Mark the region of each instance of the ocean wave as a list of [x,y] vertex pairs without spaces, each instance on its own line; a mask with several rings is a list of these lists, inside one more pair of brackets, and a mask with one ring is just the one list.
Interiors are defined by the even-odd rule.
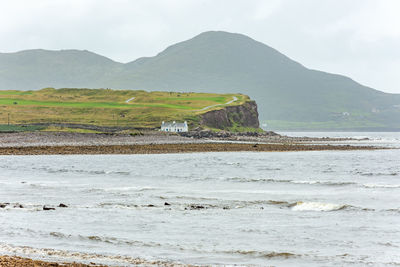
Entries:
[[146,186],[144,187],[128,186],[124,186],[122,187],[117,187],[103,188],[98,190],[102,190],[106,192],[121,191],[148,191],[155,190],[158,188]]
[[339,182],[323,181],[307,180],[292,180],[291,183],[298,184],[307,184],[314,185],[314,184],[321,185],[325,185],[338,186],[353,185],[358,183],[352,182],[347,182],[343,181]]
[[139,208],[140,206],[136,204],[128,203],[110,203],[104,202],[106,203],[102,203],[98,204],[98,207],[103,208],[115,208],[126,209]]
[[382,184],[364,184],[363,186],[367,188],[400,188],[400,185]]
[[[230,181],[244,183],[260,182],[269,183],[284,183],[312,185],[335,186],[355,186],[369,188],[400,188],[400,184],[360,184],[355,182],[345,181],[330,181],[308,180],[297,180],[283,179],[261,178],[245,178],[235,177],[233,178],[228,178],[225,180]],[[373,175],[391,175],[393,176],[398,174],[396,173],[384,174],[382,173],[370,174]]]
[[[375,211],[375,209],[369,208],[357,207],[352,205],[346,204],[324,203],[325,202],[301,201],[294,202],[274,200],[270,200],[265,203],[272,205],[276,205],[276,206],[289,208],[294,211],[331,211],[348,210],[371,211]],[[391,210],[378,210],[381,211],[393,211]]]
[[178,263],[168,261],[164,260],[160,260],[154,261],[136,257],[137,258],[124,255],[105,255],[101,254],[80,252],[72,251],[67,251],[54,249],[44,248],[37,248],[26,246],[16,246],[8,244],[0,244],[0,253],[3,254],[24,256],[47,260],[89,263],[90,262],[96,262],[102,264],[114,264],[126,266],[126,264],[135,265],[145,266],[149,265],[166,266],[186,266],[186,265]]
[[396,172],[376,172],[378,173],[370,172],[366,172],[359,171],[355,172],[355,173],[362,176],[396,176],[400,174]]
[[282,169],[280,168],[271,168],[265,167],[261,167],[256,170],[263,171],[278,171]]
[[7,211],[12,210],[16,210],[33,211],[42,211],[44,205],[35,204],[29,203],[24,204],[18,203],[0,203],[0,211],[2,210]]
[[[49,232],[41,230],[35,230],[27,228],[11,227],[8,232],[13,235],[18,234],[22,236],[22,232],[27,232],[32,235],[46,237],[50,236],[54,238],[61,239],[65,239],[71,241],[76,240],[80,240],[92,242],[96,242],[112,244],[117,245],[137,246],[148,247],[157,247],[166,246],[173,247],[173,244],[162,244],[155,242],[149,241],[129,240],[121,238],[105,236],[90,235],[88,236],[78,234],[74,235],[55,231]],[[1,242],[0,245],[1,248]]]
[[271,259],[272,258],[281,258],[285,259],[292,258],[300,257],[301,255],[296,254],[289,252],[267,252],[257,251],[249,250],[251,251],[243,250],[238,250],[234,251],[225,251],[222,253],[231,254],[235,254],[246,255],[254,257],[267,258]]
[[29,187],[33,188],[42,189],[59,189],[60,187],[53,184],[36,183],[26,183]]
[[392,209],[387,209],[383,211],[393,212],[397,212],[400,213],[400,208],[396,208],[398,209],[394,208]]
[[[354,206],[349,204],[340,204],[311,201],[301,201],[279,200],[240,200],[224,199],[196,197],[191,197],[179,196],[172,199],[185,200],[190,200],[187,202],[178,202],[174,201],[170,198],[163,198],[163,201],[169,204],[150,204],[146,205],[142,204],[138,205],[125,203],[101,203],[100,206],[103,207],[131,209],[156,208],[159,208],[171,210],[196,210],[219,209],[223,210],[240,209],[264,209],[269,206],[290,209],[294,211],[337,211],[342,210],[365,211],[374,212],[372,211],[385,212],[395,212],[398,210],[392,209],[386,209],[378,210],[371,208]],[[192,202],[197,200],[199,202]]]
[[145,187],[133,186],[122,186],[120,187],[99,188],[86,188],[82,190],[82,192],[89,193],[97,193],[101,194],[102,193],[106,193],[118,195],[123,196],[127,196],[132,193],[137,194],[143,194],[140,192],[156,190],[159,189],[155,187],[143,186]]
[[[369,211],[388,212],[400,212],[400,209],[384,209],[376,210],[371,208],[359,207],[347,204],[339,204],[319,202],[307,201],[270,200],[228,200],[230,199],[222,200],[214,198],[201,198],[189,197],[187,202],[181,202],[181,200],[186,198],[180,197],[178,202],[165,198],[162,203],[157,202],[142,203],[116,202],[103,202],[96,204],[87,206],[85,205],[68,205],[68,208],[77,209],[117,209],[136,210],[157,209],[181,211],[186,211],[216,209],[224,210],[239,209],[264,209],[270,206],[275,206],[279,208],[287,208],[296,211],[335,211],[347,209],[350,210]],[[59,205],[65,205],[63,204],[56,204],[50,205],[46,204],[18,203],[0,203],[0,212],[2,211],[6,212],[12,210],[16,210],[32,212],[41,212],[46,211],[45,207],[50,210],[62,210],[66,208]]]
[[178,199],[195,200],[200,201],[198,200],[203,201],[217,201],[221,200],[219,198],[209,197],[202,197],[186,196],[177,196],[174,198]]
[[45,167],[35,168],[35,167],[31,169],[43,171],[50,173],[80,173],[94,175],[129,175],[132,174],[128,171],[116,171],[96,170],[88,170],[69,168],[57,168]]
[[351,207],[350,205],[340,204],[329,203],[315,202],[303,202],[299,201],[301,202],[297,202],[292,205],[291,204],[291,209],[295,211],[336,211],[345,209]]
[[378,242],[377,244],[382,246],[389,247],[393,247],[398,248],[399,246],[389,242]]
[[281,179],[263,178],[252,178],[234,177],[230,177],[232,178],[226,178],[223,180],[231,182],[239,182],[248,183],[257,182],[278,183],[288,183],[292,181],[292,180],[285,179]]
[[262,178],[250,178],[234,177],[232,178],[227,178],[224,180],[229,181],[238,182],[249,183],[256,182],[277,183],[286,183],[301,184],[318,185],[339,186],[353,185],[358,183],[353,182],[341,181],[336,182],[330,181],[308,180],[300,180],[284,179]]
[[72,237],[72,235],[62,234],[64,233],[58,232],[50,232],[49,235],[57,238],[67,238]]
[[78,238],[82,240],[98,242],[119,245],[137,246],[148,247],[160,247],[163,245],[162,244],[155,242],[150,242],[152,241],[146,242],[134,240],[128,240],[120,239],[115,237],[97,236],[96,235],[88,236],[78,235]]

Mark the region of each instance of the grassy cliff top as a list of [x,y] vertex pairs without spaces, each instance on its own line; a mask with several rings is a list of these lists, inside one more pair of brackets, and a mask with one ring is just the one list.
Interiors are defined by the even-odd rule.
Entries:
[[206,112],[232,105],[240,105],[249,100],[248,96],[240,94],[225,94],[178,92],[149,92],[141,90],[81,89],[62,89],[47,88],[37,91],[0,91],[0,125],[11,124],[58,123],[90,124],[104,126],[113,126],[143,128],[159,127],[162,121],[180,121],[187,120],[193,127],[199,120],[199,115]]

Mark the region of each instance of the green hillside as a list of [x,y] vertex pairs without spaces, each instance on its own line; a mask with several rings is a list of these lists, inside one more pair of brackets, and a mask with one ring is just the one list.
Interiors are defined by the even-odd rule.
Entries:
[[[163,92],[152,92],[128,90],[94,89],[59,89],[47,88],[37,91],[0,91],[0,126],[0,131],[9,129],[16,130],[15,125],[27,124],[52,123],[81,124],[113,127],[148,128],[160,127],[161,121],[182,121],[186,120],[191,127],[197,126],[199,121],[199,115],[209,111],[233,105],[239,105],[249,100],[247,96],[239,94],[217,94],[195,93]],[[10,122],[11,128],[7,127]]]
[[384,93],[361,85],[347,77],[309,69],[294,61],[270,47],[241,34],[222,32],[205,32],[189,40],[171,46],[154,57],[141,58],[125,65],[86,51],[69,50],[56,52],[40,50],[28,51],[10,54],[0,54],[0,89],[34,89],[48,86],[59,87],[117,88],[171,91],[185,91],[223,93],[239,92],[248,95],[257,102],[261,121],[267,123],[269,129],[297,129],[380,130],[385,129],[400,130],[400,95]]
[[71,50],[51,51],[40,49],[30,50],[13,53],[0,53],[0,90],[35,90],[48,87],[65,88],[73,88],[90,87],[101,88],[103,83],[112,76],[122,70],[123,64],[115,62],[107,58],[88,51]]
[[[268,124],[269,129],[343,129],[400,128],[400,95],[384,93],[361,85],[346,77],[308,69],[268,46],[243,35],[223,32],[206,32],[192,39],[172,46],[154,57],[132,62],[127,65],[135,71],[129,75],[125,72],[114,82],[123,87],[129,86],[146,88],[150,89],[159,88],[166,90],[174,88],[191,88],[196,91],[231,92],[242,92],[255,99],[259,107],[260,119]],[[154,75],[158,79],[151,79]]]

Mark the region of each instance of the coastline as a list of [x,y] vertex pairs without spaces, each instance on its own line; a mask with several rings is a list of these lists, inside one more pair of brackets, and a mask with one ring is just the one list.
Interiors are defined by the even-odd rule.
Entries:
[[234,136],[211,136],[197,138],[172,134],[167,134],[156,132],[151,132],[137,135],[121,134],[96,134],[61,132],[31,132],[27,133],[4,133],[0,134],[0,155],[58,155],[81,154],[151,154],[174,153],[219,152],[268,152],[301,151],[344,150],[364,150],[385,149],[382,147],[376,147],[365,145],[353,144],[351,145],[344,143],[350,139],[325,138],[291,137],[276,135],[268,135],[248,136],[244,135]]
[[366,150],[385,149],[368,146],[335,145],[325,144],[318,145],[294,144],[270,144],[236,143],[179,143],[177,144],[152,144],[130,145],[93,145],[71,146],[30,146],[8,147],[0,147],[0,155],[62,155],[85,154],[157,154],[180,153],[215,152],[273,152],[296,151],[313,151],[336,150]]
[[[108,265],[98,264],[94,262],[90,262],[90,264],[81,263],[77,262],[58,262],[43,260],[38,260],[25,257],[6,255],[0,255],[0,266],[3,267],[17,267],[15,266],[22,267],[108,267]],[[171,266],[178,267],[191,267],[195,265],[191,265],[160,261],[149,261],[139,258],[131,259],[129,263],[130,264],[142,266],[158,266],[173,267]]]
[[16,266],[27,267],[77,267],[107,267],[104,265],[98,265],[94,263],[89,265],[86,264],[73,262],[74,263],[60,263],[47,261],[37,260],[33,260],[33,259],[16,256],[0,255],[0,266],[5,267],[12,267]]

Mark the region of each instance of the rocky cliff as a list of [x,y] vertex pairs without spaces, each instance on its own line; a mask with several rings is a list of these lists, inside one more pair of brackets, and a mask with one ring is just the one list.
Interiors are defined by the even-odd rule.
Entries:
[[259,123],[258,116],[257,105],[255,101],[249,101],[241,105],[235,106],[228,106],[222,109],[210,111],[205,113],[201,115],[201,119],[200,124],[206,126],[219,129],[233,129],[241,127],[248,128],[259,128]]

